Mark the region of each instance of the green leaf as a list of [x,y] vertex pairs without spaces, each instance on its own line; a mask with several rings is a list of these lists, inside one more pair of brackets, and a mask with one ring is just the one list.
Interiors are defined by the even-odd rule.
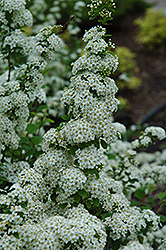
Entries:
[[64,204],[60,204],[60,207],[63,209],[67,207],[68,203],[62,203]]
[[29,144],[30,142],[29,138],[25,137],[21,137],[20,144],[25,143],[25,144]]
[[43,140],[44,139],[40,136],[33,136],[31,139],[32,143],[36,145],[40,144]]
[[48,117],[45,121],[50,123],[54,123],[55,121],[49,118]]
[[24,152],[27,152],[33,148],[33,146],[28,145],[30,146],[24,145],[22,145],[22,149],[26,151]]
[[79,146],[75,145],[71,147],[68,152],[70,156],[71,155],[74,155],[76,150],[79,148],[77,147]]
[[145,196],[146,195],[145,192],[146,187],[142,187],[138,189],[134,192],[135,197],[136,197],[140,200],[142,200]]
[[107,143],[103,140],[101,138],[101,144],[104,149],[107,149]]
[[14,234],[13,232],[13,236],[18,239],[19,239],[19,235],[16,231]]
[[74,195],[74,200],[76,203],[80,203],[79,202],[81,199],[80,195],[77,193]]
[[31,149],[27,151],[25,155],[26,156],[33,156],[35,152],[35,148],[31,147],[33,148],[29,148]]
[[111,217],[112,215],[109,211],[108,213],[104,213],[102,216],[102,218],[103,220],[108,217]]
[[98,140],[96,140],[93,142],[94,144],[97,148],[98,150],[100,147],[100,145]]
[[32,134],[36,132],[39,128],[36,124],[28,124],[27,127],[27,132],[30,134]]
[[164,192],[165,193],[160,193],[158,194],[158,198],[161,200],[166,197],[166,193]]
[[37,108],[37,112],[39,112],[43,110],[43,109],[47,109],[49,107],[46,105],[41,105]]
[[32,115],[36,116],[40,119],[41,118],[40,115],[39,115],[35,112],[31,112]]
[[0,181],[8,181],[8,180],[5,176],[1,176],[0,174]]
[[79,190],[78,193],[83,199],[87,197],[88,193],[83,189],[84,190]]
[[94,168],[94,172],[95,174],[97,179],[99,179],[99,172],[95,169]]
[[139,235],[138,238],[139,243],[142,244],[143,244],[144,238],[142,235]]
[[91,175],[95,173],[95,169],[87,169],[85,170],[87,174],[91,174]]
[[86,200],[86,205],[89,210],[91,207],[91,201],[89,199],[87,202]]
[[97,208],[99,206],[100,202],[98,198],[93,198],[93,203]]
[[149,197],[146,199],[154,205],[156,205],[153,197]]
[[116,159],[116,155],[112,154],[108,154],[108,158],[109,160],[114,159]]
[[69,119],[70,118],[66,115],[62,115],[62,119],[68,121]]
[[164,223],[165,221],[166,223],[166,216],[160,214],[159,217],[160,215],[160,221]]
[[20,204],[22,208],[26,208],[27,206],[25,202],[21,202]]
[[14,151],[14,155],[17,156],[21,155],[21,149],[16,150]]

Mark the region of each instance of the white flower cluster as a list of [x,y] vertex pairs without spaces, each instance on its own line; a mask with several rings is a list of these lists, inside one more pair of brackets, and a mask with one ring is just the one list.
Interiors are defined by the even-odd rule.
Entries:
[[[120,102],[114,97],[117,91],[117,87],[113,79],[111,79],[107,76],[111,72],[116,70],[118,64],[117,57],[113,55],[106,52],[106,46],[101,47],[101,51],[97,50],[99,52],[89,51],[89,47],[85,47],[85,54],[76,61],[73,65],[73,69],[72,71],[74,75],[71,79],[71,88],[65,92],[61,100],[64,104],[69,106],[69,110],[73,115],[75,117],[82,117],[80,121],[85,120],[89,123],[89,127],[87,124],[86,126],[91,128],[90,136],[104,137],[108,144],[116,139],[116,130],[110,118],[113,111],[117,110],[117,104]],[[99,26],[92,28],[86,32],[83,39],[87,42],[92,44],[102,40],[104,45],[105,42],[103,38],[102,38],[106,32],[104,28]],[[100,56],[100,52],[103,52],[104,54]],[[76,134],[75,131],[74,129],[72,134]],[[87,132],[82,132],[83,134],[87,134]]]
[[91,4],[86,5],[89,7],[90,7],[90,11],[87,13],[91,16],[93,16],[95,12],[97,12],[98,16],[104,19],[106,19],[110,17],[111,17],[112,13],[112,11],[115,7],[116,8],[114,1],[115,0],[103,0],[105,1],[99,0],[91,0]]
[[139,153],[136,157],[140,165],[140,170],[144,180],[142,183],[143,183],[147,186],[149,186],[149,184],[157,185],[166,183],[166,163],[165,165],[166,159],[166,150],[161,151],[163,152],[159,152],[159,151],[152,154],[148,153]]
[[158,248],[158,250],[165,250],[166,248],[166,240],[164,239],[162,243]]
[[80,170],[81,169],[92,169],[99,165],[103,164],[103,151],[99,149],[98,149],[93,145],[88,147],[87,147],[81,150],[80,147],[75,153],[75,155],[79,165]]
[[[25,26],[31,27],[33,23],[33,20],[32,15],[28,9],[26,9],[26,1],[24,0],[1,0],[0,4],[1,20],[0,20],[2,24],[2,29],[5,29],[5,26],[9,24],[14,28]],[[10,21],[7,19],[5,13],[8,12],[10,16]],[[12,22],[12,23],[9,22],[13,21]]]
[[135,190],[140,187],[140,183],[144,183],[143,175],[142,171],[138,168],[139,161],[137,159],[137,155],[136,151],[133,150],[132,147],[131,143],[125,141],[117,140],[116,142],[111,144],[111,149],[107,151],[108,158],[105,158],[106,166],[105,164],[104,170],[107,174],[110,177],[116,180],[121,180],[126,191],[129,196]]
[[162,140],[165,138],[166,138],[166,133],[164,129],[160,127],[150,126],[152,127],[147,127],[143,133],[139,138],[139,139],[134,140],[132,143],[133,148],[138,148],[142,146],[146,146],[145,147],[149,145],[150,144],[152,144],[153,140],[157,139]]
[[[28,15],[27,17],[28,10],[25,9],[26,1],[20,0],[15,1],[5,0],[1,0],[0,5],[1,11],[9,12],[11,21],[10,23],[4,23],[2,27],[12,27],[5,33],[3,29],[1,30],[2,36],[2,47],[5,52],[3,52],[6,57],[5,53],[9,53],[8,57],[9,69],[8,75],[5,73],[1,75],[0,109],[0,118],[1,116],[0,128],[2,132],[0,135],[0,144],[3,151],[5,149],[5,145],[16,150],[18,148],[20,139],[16,132],[17,131],[19,133],[26,130],[27,122],[29,115],[29,104],[36,100],[40,103],[46,100],[45,93],[42,87],[44,83],[43,71],[47,64],[45,58],[53,59],[55,53],[63,46],[63,42],[59,37],[55,35],[52,26],[41,30],[37,36],[33,37],[26,37],[20,28],[26,24],[19,22],[19,26],[13,26],[12,20],[15,18],[19,21],[17,15],[19,11],[24,15],[25,19],[28,20]],[[13,69],[10,64],[10,55],[17,53],[15,52],[28,56],[27,62]],[[22,22],[25,20],[21,17]],[[10,52],[7,52],[8,48]]]
[[135,240],[134,241],[130,241],[127,245],[120,248],[118,249],[121,250],[153,250],[152,246],[151,248],[150,245],[146,243],[144,244],[139,243],[139,241]]

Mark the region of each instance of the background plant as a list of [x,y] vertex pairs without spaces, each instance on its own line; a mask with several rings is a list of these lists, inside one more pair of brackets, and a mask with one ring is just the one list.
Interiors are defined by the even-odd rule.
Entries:
[[146,12],[145,16],[143,18],[139,18],[135,20],[135,24],[138,26],[139,30],[139,32],[136,39],[141,44],[145,45],[146,48],[151,51],[160,46],[164,48],[165,48],[166,40],[166,17],[163,11],[161,10],[155,11],[152,9],[148,9]]

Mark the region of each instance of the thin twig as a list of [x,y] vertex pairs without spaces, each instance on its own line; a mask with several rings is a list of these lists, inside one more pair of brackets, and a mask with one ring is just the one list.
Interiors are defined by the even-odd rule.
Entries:
[[11,50],[9,48],[9,53],[7,57],[9,70],[8,73],[8,81],[7,79],[8,83],[10,81],[11,71],[11,63],[10,58],[11,54]]
[[75,16],[74,15],[61,27],[60,28],[55,34],[56,35],[60,33],[69,23],[73,20]]
[[157,212],[162,205],[163,203],[163,201],[160,202],[160,203],[154,211],[154,213],[158,213]]

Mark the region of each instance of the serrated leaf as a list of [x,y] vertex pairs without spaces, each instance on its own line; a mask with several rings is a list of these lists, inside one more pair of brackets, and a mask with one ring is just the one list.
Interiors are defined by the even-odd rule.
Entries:
[[32,134],[36,132],[39,128],[36,124],[28,124],[27,127],[27,132],[30,134]]
[[78,193],[83,199],[87,197],[88,193],[84,190],[79,190]]
[[160,193],[158,194],[158,198],[161,200],[166,197],[165,191],[164,193]]
[[43,140],[44,139],[40,136],[33,136],[31,139],[32,143],[36,145],[40,144]]
[[74,200],[76,203],[80,203],[79,202],[81,199],[80,195],[77,193],[74,195]]
[[107,149],[107,143],[103,140],[101,138],[101,146],[105,149]]

